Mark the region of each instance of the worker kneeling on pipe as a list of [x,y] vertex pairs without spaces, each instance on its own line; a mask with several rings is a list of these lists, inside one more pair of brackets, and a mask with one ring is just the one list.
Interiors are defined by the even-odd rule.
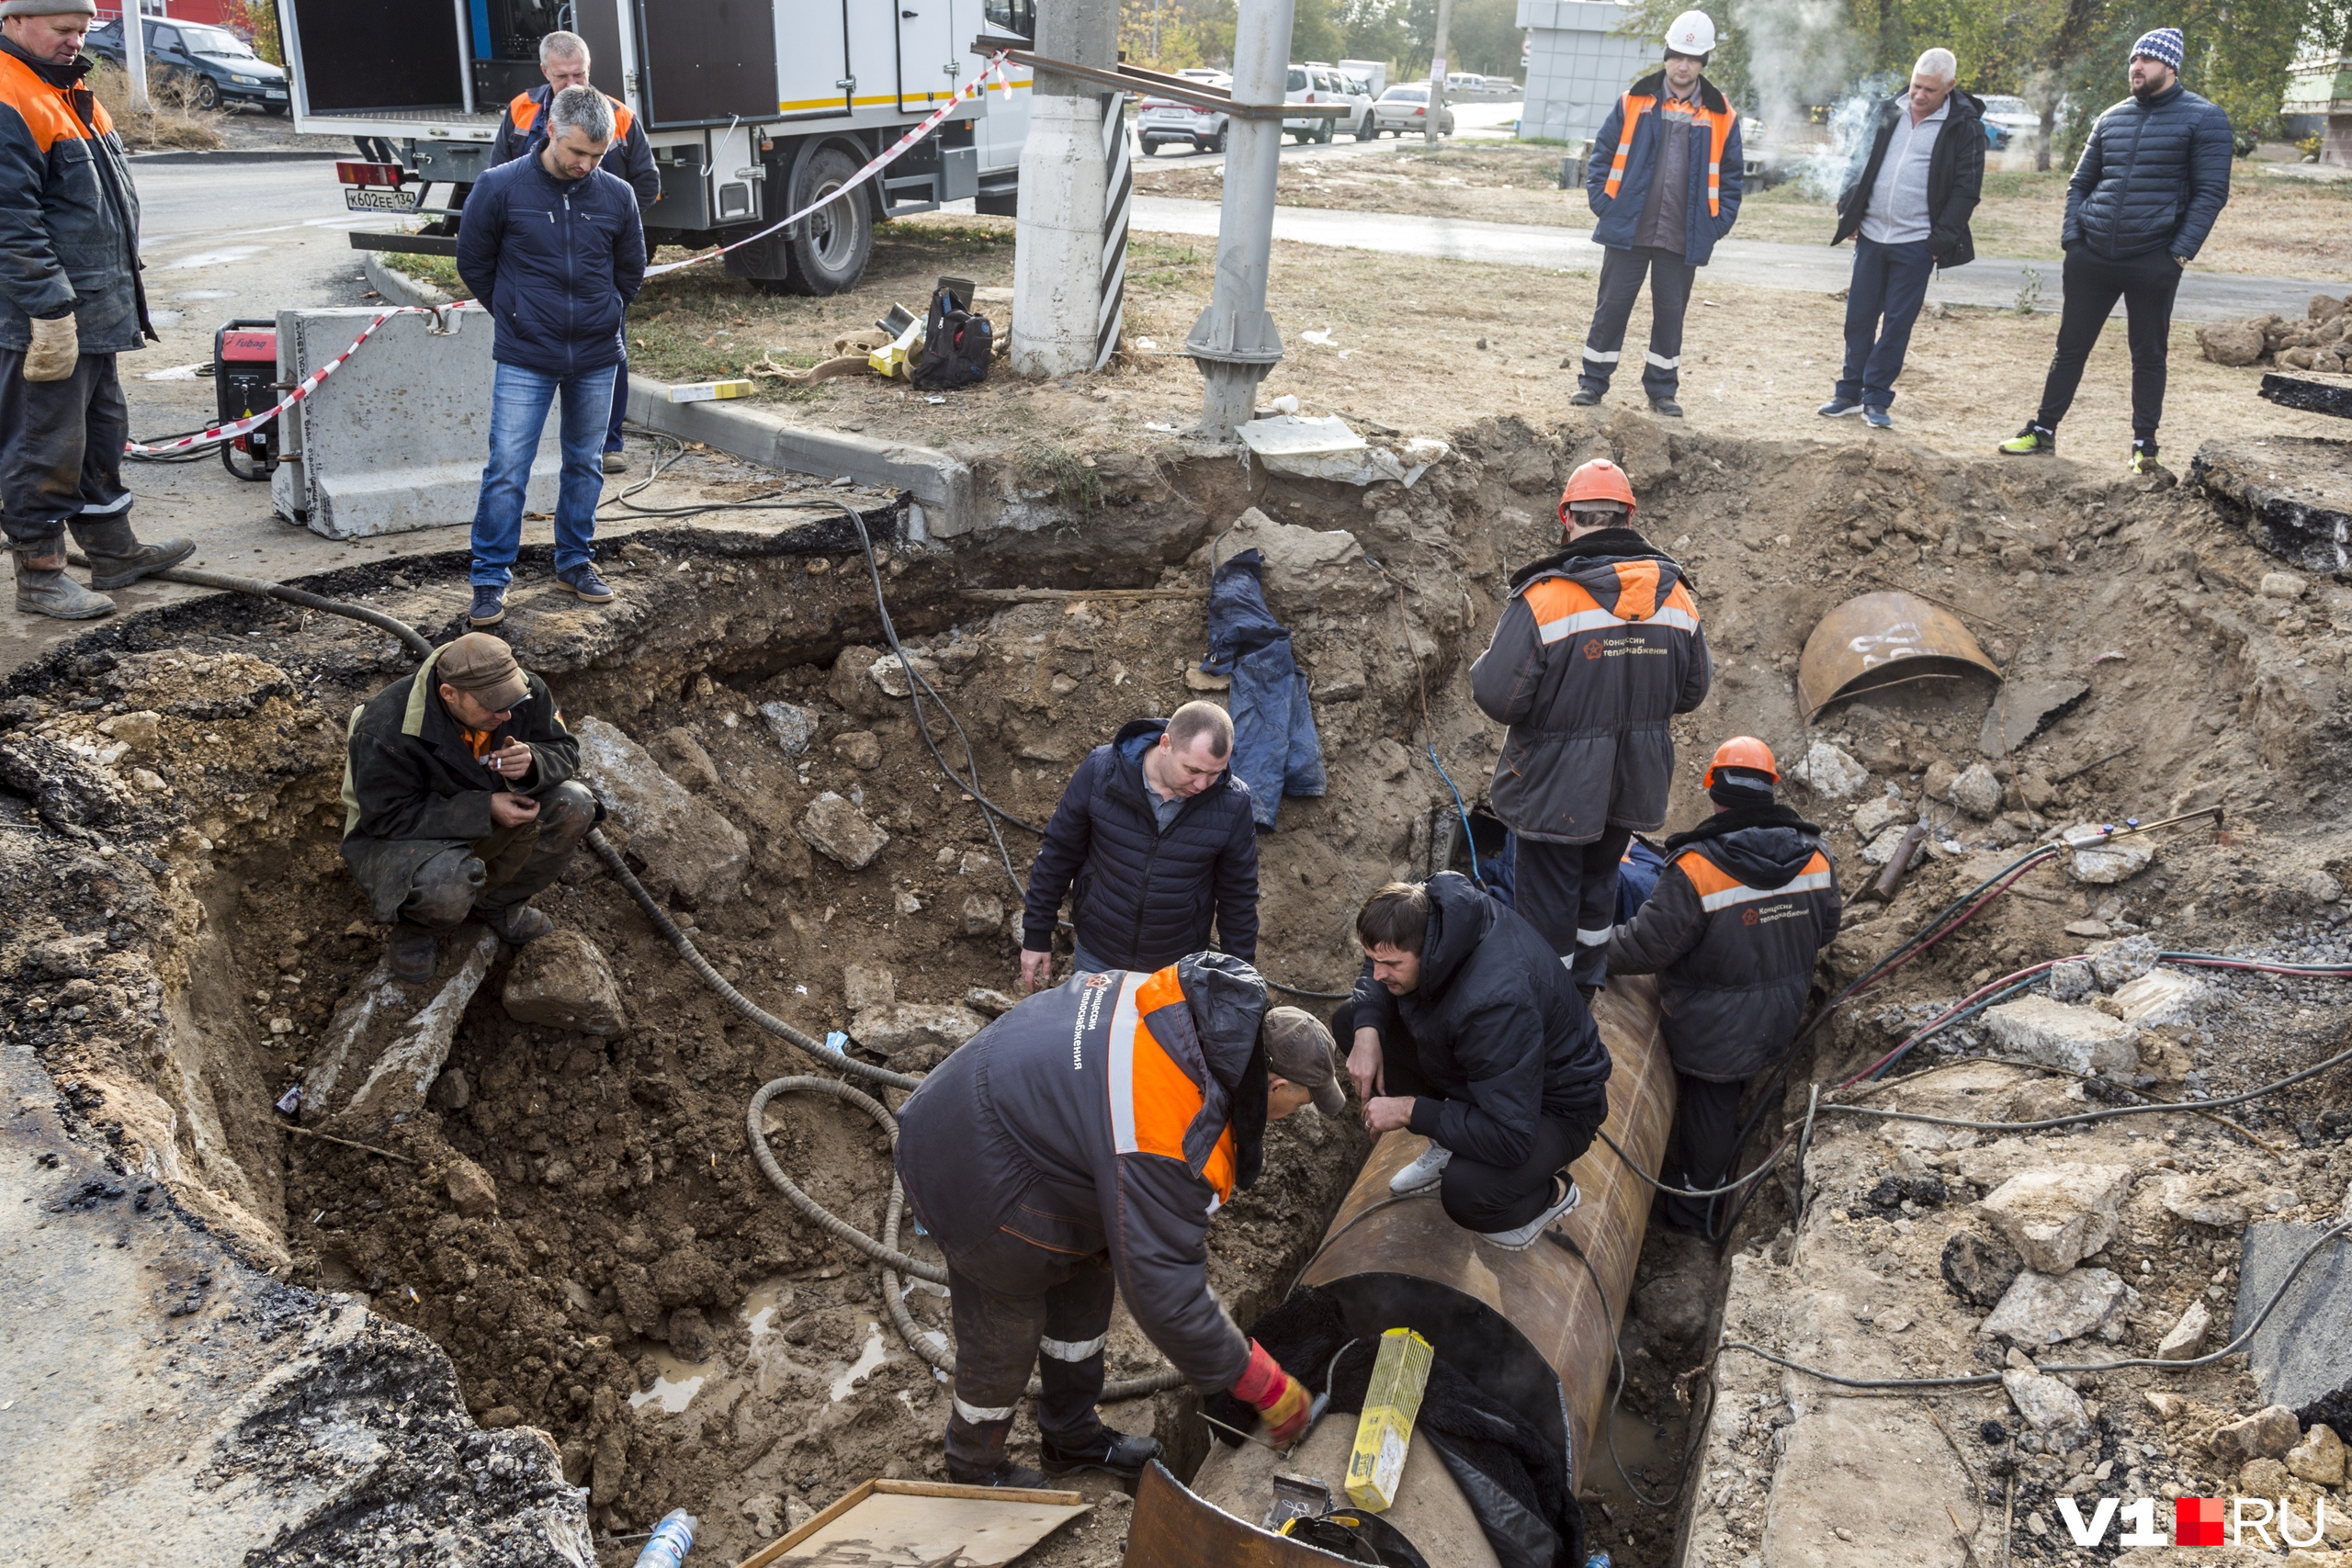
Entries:
[[1522,1251],[1577,1206],[1578,1193],[1566,1168],[1588,1148],[1606,1116],[1611,1060],[1579,990],[1534,926],[1456,873],[1442,873],[1424,884],[1391,884],[1376,892],[1361,909],[1355,927],[1367,960],[1352,998],[1335,1013],[1334,1026],[1353,1040],[1348,1062],[1373,1134],[1406,1130],[1430,1138],[1430,1146],[1390,1180],[1393,1193],[1437,1192],[1450,1218],[1495,1246]]
[[1285,1447],[1306,1430],[1310,1400],[1302,1385],[1237,1328],[1208,1287],[1204,1235],[1216,1209],[1260,1174],[1265,1125],[1311,1103],[1329,1115],[1344,1108],[1330,1034],[1297,1008],[1268,1009],[1265,984],[1247,963],[1227,954],[1200,952],[1156,971],[1091,972],[1026,998],[933,1070],[900,1110],[897,1163],[910,1205],[946,1257],[956,1341],[955,1398],[945,1439],[949,1477],[963,1483],[1035,1487],[1046,1478],[1006,1457],[1014,1407],[1042,1351],[1037,1421],[1045,1472],[1098,1471],[1135,1477],[1160,1450],[1157,1441],[1108,1428],[1096,1412],[1114,1294],[1123,1295],[1139,1328],[1200,1393],[1229,1391],[1261,1413],[1272,1440]]
[[[1667,1182],[1694,1191],[1727,1183],[1738,1149],[1737,1109],[1748,1081],[1779,1066],[1797,1032],[1820,951],[1840,928],[1841,899],[1833,865],[1816,827],[1775,800],[1777,761],[1762,740],[1736,736],[1717,749],[1703,777],[1715,813],[1707,822],[1667,840],[1667,863],[1649,899],[1611,936],[1608,965],[1616,974],[1661,973],[1662,1032],[1679,1079],[1677,1111],[1664,1163]],[[1679,1229],[1713,1234],[1716,1200],[1662,1194],[1665,1221]]]
[[342,796],[347,811],[343,853],[366,894],[374,918],[394,926],[389,950],[397,977],[420,984],[435,972],[438,932],[475,917],[509,944],[520,945],[551,931],[552,921],[528,900],[554,882],[596,818],[596,799],[573,775],[579,749],[544,681],[521,670],[507,644],[485,633],[469,633],[435,650],[413,674],[390,685],[351,714]]

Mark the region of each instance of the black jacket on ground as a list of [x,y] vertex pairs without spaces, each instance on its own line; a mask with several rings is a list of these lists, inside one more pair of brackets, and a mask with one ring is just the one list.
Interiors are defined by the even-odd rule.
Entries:
[[1031,870],[1024,907],[1023,946],[1033,953],[1049,951],[1059,908],[1075,883],[1071,917],[1078,941],[1095,958],[1114,967],[1150,971],[1210,947],[1213,923],[1220,950],[1254,963],[1258,932],[1257,854],[1250,790],[1227,770],[1214,784],[1184,801],[1165,834],[1160,833],[1138,766],[1121,750],[1133,738],[1164,732],[1166,719],[1130,720],[1109,744],[1093,749],[1073,774],[1047,826]]
[[457,263],[462,279],[495,321],[494,360],[558,378],[602,369],[622,361],[625,310],[645,280],[646,247],[636,197],[626,183],[599,167],[578,181],[560,181],[548,174],[539,157],[530,156],[490,169],[470,188],[460,217]]
[[2122,262],[2162,250],[2185,262],[2194,258],[2228,199],[2233,141],[2229,117],[2219,107],[2177,85],[2145,104],[2131,96],[2104,112],[2095,124],[2069,185],[2061,243],[2069,248],[2078,243],[2101,259]]
[[1700,827],[1668,840],[1666,865],[1649,899],[1611,935],[1607,964],[1611,975],[1660,973],[1663,1034],[1676,1070],[1710,1082],[1739,1082],[1777,1064],[1794,1036],[1808,996],[1819,951],[1836,936],[1841,918],[1841,900],[1833,866],[1815,826],[1775,802],[1720,812]]
[[[435,852],[450,841],[479,841],[494,829],[490,808],[495,776],[479,760],[438,694],[435,671],[441,649],[435,649],[413,675],[391,684],[352,712],[342,798],[346,807],[345,835],[435,843]],[[504,784],[511,792],[538,795],[571,778],[578,769],[579,750],[548,689],[537,674],[527,674],[528,694],[491,738],[486,751],[517,739],[531,747],[536,767],[523,778]]]
[[1435,1093],[1418,1097],[1408,1129],[1472,1161],[1510,1168],[1528,1159],[1538,1117],[1563,1117],[1591,1133],[1605,1121],[1611,1059],[1570,974],[1531,924],[1462,876],[1449,871],[1427,883],[1430,907],[1418,987],[1402,997],[1392,997],[1365,966],[1354,992],[1354,1026],[1380,1029],[1385,1043],[1400,1018],[1417,1047],[1419,1073]]
[[[1946,121],[1938,135],[1928,166],[1928,205],[1931,231],[1928,242],[1932,261],[1940,268],[1962,265],[1974,258],[1969,220],[1980,200],[1985,152],[1982,100],[1956,88],[1949,97]],[[1859,233],[1898,118],[1908,113],[1908,93],[1898,93],[1881,102],[1875,111],[1874,130],[1867,158],[1839,197],[1833,246]]]

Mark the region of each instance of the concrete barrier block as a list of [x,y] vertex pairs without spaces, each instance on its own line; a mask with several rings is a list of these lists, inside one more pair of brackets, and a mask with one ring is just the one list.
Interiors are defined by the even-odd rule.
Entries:
[[686,440],[696,441],[747,460],[783,470],[834,478],[847,476],[860,483],[909,491],[921,513],[921,526],[910,519],[910,538],[949,537],[970,533],[979,523],[978,490],[969,466],[947,453],[910,444],[880,440],[837,430],[791,424],[771,413],[727,402],[671,403],[668,385],[633,375],[629,379],[628,418],[639,425]]
[[[288,459],[272,478],[276,510],[327,538],[347,538],[471,524],[488,451],[493,378],[493,324],[484,312],[469,310],[435,317],[413,313],[393,318],[290,413],[286,431]],[[368,309],[286,310],[279,314],[279,378],[297,381],[345,350],[379,312]],[[558,414],[552,409],[535,459],[525,504],[529,511],[551,512],[556,500],[560,465]]]

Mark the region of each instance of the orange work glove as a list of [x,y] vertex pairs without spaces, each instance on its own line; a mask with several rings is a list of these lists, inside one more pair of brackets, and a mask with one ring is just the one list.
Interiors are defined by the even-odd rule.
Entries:
[[1312,1398],[1303,1384],[1288,1374],[1261,1345],[1252,1340],[1249,1363],[1232,1388],[1234,1395],[1258,1409],[1271,1442],[1286,1449],[1303,1436],[1311,1419]]

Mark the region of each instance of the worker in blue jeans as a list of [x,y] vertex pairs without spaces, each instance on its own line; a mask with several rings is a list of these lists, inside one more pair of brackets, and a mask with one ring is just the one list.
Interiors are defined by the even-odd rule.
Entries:
[[1831,400],[1816,412],[1830,419],[1859,412],[1873,429],[1892,428],[1893,383],[1903,367],[1911,333],[1936,268],[1963,265],[1974,256],[1969,220],[1980,198],[1985,147],[1981,99],[1955,89],[1958,62],[1951,51],[1935,47],[1918,57],[1908,89],[1877,104],[1868,152],[1854,165],[1841,197],[1833,244],[1855,238],[1856,253],[1847,301],[1844,363]]
[[537,153],[490,169],[469,191],[459,227],[458,266],[464,282],[495,321],[493,400],[490,450],[472,531],[473,627],[501,623],[519,544],[526,485],[550,404],[561,398],[562,470],[555,517],[556,576],[581,601],[603,606],[616,597],[594,566],[594,515],[604,490],[603,446],[622,351],[626,308],[643,282],[647,256],[637,198],[629,186],[599,166],[617,130],[611,101],[591,87],[574,86],[555,93],[548,107],[547,143]]

